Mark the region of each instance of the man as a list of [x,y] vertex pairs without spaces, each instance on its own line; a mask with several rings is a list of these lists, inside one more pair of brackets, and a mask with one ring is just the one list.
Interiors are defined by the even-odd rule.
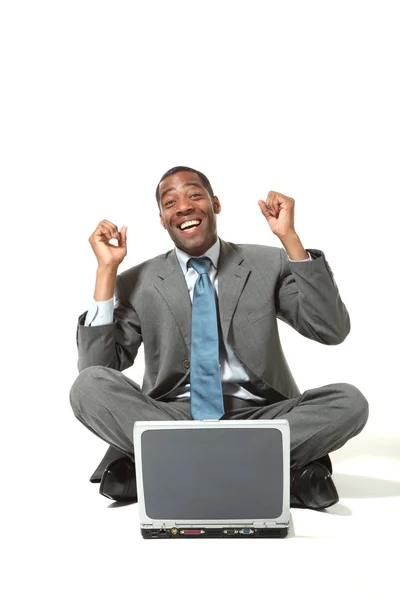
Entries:
[[[339,500],[331,475],[332,466],[328,455],[362,430],[368,418],[368,404],[361,391],[346,383],[332,384],[300,393],[286,363],[279,339],[277,317],[289,324],[304,336],[324,344],[340,344],[350,332],[349,317],[324,254],[320,251],[304,249],[294,225],[294,200],[280,193],[269,192],[266,201],[258,201],[263,217],[284,248],[228,243],[218,238],[216,216],[221,212],[221,205],[205,175],[189,167],[175,167],[162,176],[156,191],[161,223],[174,243],[175,249],[129,269],[117,276],[117,270],[127,253],[127,226],[120,229],[108,220],[101,221],[89,240],[98,262],[93,308],[79,317],[77,334],[79,375],[72,387],[70,397],[75,415],[84,425],[112,445],[91,480],[100,481],[100,494],[119,501],[136,499],[132,428],[136,420],[174,420],[198,418],[211,396],[221,402],[220,417],[226,419],[288,419],[291,433],[291,506],[325,509]],[[211,301],[216,309],[216,334],[218,370],[211,393],[203,394],[197,378],[199,362],[193,334],[195,306],[200,306],[196,291],[201,281],[211,290]],[[145,349],[145,370],[142,389],[120,372],[132,365],[142,341]],[[202,257],[205,273],[198,272],[198,257]],[[209,340],[207,358],[213,354]],[[117,240],[118,246],[108,243],[113,239]]]

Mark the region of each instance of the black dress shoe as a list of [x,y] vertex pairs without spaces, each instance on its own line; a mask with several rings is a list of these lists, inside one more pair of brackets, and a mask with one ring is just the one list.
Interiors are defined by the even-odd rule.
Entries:
[[107,466],[103,473],[100,484],[99,493],[104,496],[119,502],[137,502],[136,479],[135,464],[129,457],[125,456],[115,460]]
[[329,470],[325,465],[319,462],[315,461],[301,468],[292,471],[290,476],[291,490],[290,504],[292,508],[308,508],[318,510],[327,508],[338,502],[339,498]]
[[107,466],[112,462],[119,458],[126,457],[126,454],[125,454],[110,445],[107,451],[102,460],[93,473],[90,478],[90,482],[95,483],[100,483],[103,473]]
[[329,471],[331,475],[333,471],[331,459],[330,459],[329,455],[326,455],[322,457],[317,459],[314,461],[312,462],[318,462],[323,464]]

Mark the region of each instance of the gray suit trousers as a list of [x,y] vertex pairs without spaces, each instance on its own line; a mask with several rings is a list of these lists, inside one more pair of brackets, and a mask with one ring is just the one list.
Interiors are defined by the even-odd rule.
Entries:
[[[224,396],[225,410],[224,419],[267,419],[284,418],[289,422],[291,442],[291,468],[301,467],[338,449],[362,430],[368,419],[368,403],[362,393],[354,386],[346,383],[339,383],[308,390],[298,396],[271,404],[266,401],[250,401]],[[91,431],[115,448],[128,455],[134,455],[133,438],[133,426],[136,421],[181,420],[191,420],[190,399],[175,399],[155,400],[143,394],[138,385],[121,372],[108,367],[92,366],[82,370],[71,388],[70,399],[75,416]]]

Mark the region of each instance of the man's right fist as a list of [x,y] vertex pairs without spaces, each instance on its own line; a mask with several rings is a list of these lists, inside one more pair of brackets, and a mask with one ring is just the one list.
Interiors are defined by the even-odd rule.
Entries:
[[[127,226],[123,226],[120,232],[118,232],[118,227],[114,224],[107,220],[102,220],[97,227],[89,239],[90,244],[97,258],[99,267],[113,267],[117,268],[126,256],[127,252],[126,240]],[[116,239],[118,243],[118,247],[109,243],[111,239]]]

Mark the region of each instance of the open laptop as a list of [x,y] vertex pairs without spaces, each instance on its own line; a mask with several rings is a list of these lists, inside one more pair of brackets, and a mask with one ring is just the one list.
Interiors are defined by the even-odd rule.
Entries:
[[224,420],[220,421],[172,421],[136,422],[134,426],[134,440],[138,501],[142,535],[145,539],[172,538],[180,539],[221,537],[238,538],[285,537],[288,532],[290,516],[290,450],[289,425],[286,420]]

